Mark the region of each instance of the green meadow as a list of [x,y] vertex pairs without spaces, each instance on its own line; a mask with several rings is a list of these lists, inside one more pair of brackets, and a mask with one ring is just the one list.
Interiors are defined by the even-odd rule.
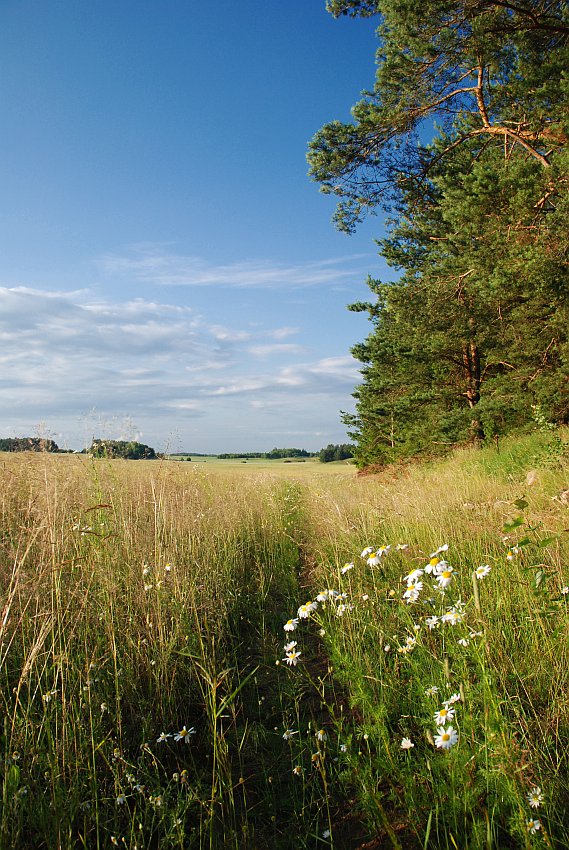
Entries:
[[440,461],[386,469],[377,475],[359,476],[350,464],[217,461],[105,461],[76,455],[18,454],[0,455],[1,567],[0,671],[2,723],[0,848],[280,848],[413,849],[569,847],[569,610],[567,433],[536,434],[479,450],[463,449]]

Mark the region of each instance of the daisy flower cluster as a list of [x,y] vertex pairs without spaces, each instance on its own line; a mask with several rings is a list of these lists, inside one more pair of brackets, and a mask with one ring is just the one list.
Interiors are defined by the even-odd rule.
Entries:
[[[459,737],[458,733],[451,721],[455,720],[456,708],[456,704],[461,700],[461,696],[458,692],[451,695],[447,700],[443,701],[443,707],[434,712],[435,734],[432,740],[436,748],[444,750],[451,749],[454,745],[458,743]],[[415,746],[411,739],[407,737],[403,737],[400,744],[400,749],[408,751]],[[436,696],[440,689],[436,686],[431,686],[424,691],[426,696]]]
[[390,551],[392,545],[383,545],[376,549],[372,547],[366,547],[361,554],[361,558],[365,560],[368,566],[379,566],[382,557]]
[[413,604],[419,601],[420,594],[424,587],[424,583],[422,579],[425,574],[432,576],[435,580],[435,590],[444,591],[451,583],[454,577],[455,571],[443,555],[449,549],[448,544],[445,543],[430,555],[428,563],[422,568],[416,568],[403,578],[407,585],[403,598],[407,604]]
[[[301,620],[309,620],[319,607],[324,607],[328,604],[334,607],[336,616],[341,617],[347,612],[353,609],[354,605],[347,602],[348,594],[332,589],[326,589],[319,592],[314,600],[309,600],[300,606],[297,611],[297,616],[291,618],[284,624],[283,629],[287,632],[295,631],[298,627]],[[392,549],[391,544],[378,547],[366,547],[361,553],[360,557],[371,567],[378,565],[383,557]],[[353,561],[344,564],[340,570],[341,575],[345,575],[356,567]],[[398,544],[394,549],[401,551],[408,548],[408,544]],[[362,599],[366,600],[370,598],[366,593]]]
[[284,647],[285,656],[282,660],[290,666],[296,666],[299,658],[301,654],[301,650],[296,650],[297,645],[297,641],[289,641]]
[[455,715],[456,711],[455,706],[461,699],[460,693],[453,693],[447,700],[443,701],[443,707],[434,713],[434,719],[436,727],[434,742],[436,747],[442,749],[449,749],[458,742],[458,733],[452,724],[447,726],[446,724],[455,719]]
[[[530,807],[537,810],[543,802],[543,794],[541,788],[538,786],[533,786],[527,794],[526,798]],[[541,821],[538,819],[533,817],[526,820],[526,829],[528,833],[533,834],[537,833],[541,828]]]
[[[347,594],[334,589],[327,588],[319,592],[314,600],[308,600],[297,609],[297,616],[287,620],[283,626],[284,631],[288,633],[293,632],[298,628],[302,621],[309,621],[318,608],[331,607],[337,617],[341,617],[347,612],[353,609],[354,605],[347,602]],[[290,641],[284,645],[284,656],[281,660],[290,666],[296,666],[302,650],[297,650],[297,641]],[[324,635],[325,631],[321,629],[319,634]],[[345,565],[351,568],[354,565]]]

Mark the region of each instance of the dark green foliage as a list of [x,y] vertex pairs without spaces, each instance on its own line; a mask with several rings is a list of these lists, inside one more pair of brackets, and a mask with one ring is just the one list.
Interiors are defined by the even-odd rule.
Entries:
[[94,457],[103,458],[142,459],[156,459],[157,457],[155,450],[147,445],[133,441],[107,440],[95,439],[92,444],[89,450],[89,454]]
[[[567,258],[569,209],[567,140],[569,89],[564,69],[568,66],[569,17],[565,3],[429,0],[421,5],[403,0],[376,3],[336,0],[328,5],[333,14],[369,15],[374,7],[379,14],[378,68],[375,87],[353,110],[353,124],[330,123],[317,133],[308,151],[312,176],[321,183],[323,191],[340,197],[335,223],[349,233],[365,213],[379,206],[392,212],[387,237],[379,243],[387,262],[402,273],[398,283],[368,282],[376,300],[349,308],[368,312],[374,331],[352,352],[362,363],[363,382],[356,392],[356,413],[343,416],[357,445],[357,464],[383,463],[419,453],[435,453],[464,440],[478,441],[532,425],[531,405],[539,404],[549,422],[569,422],[568,365],[569,288]],[[435,118],[432,142],[421,141]]]
[[320,450],[318,456],[320,461],[324,463],[343,460],[351,458],[354,456],[354,446],[350,444],[328,444],[328,446]]
[[60,451],[57,445],[53,440],[37,437],[23,437],[19,438],[4,438],[0,439],[0,451],[9,452],[33,451],[36,452],[58,452]]
[[286,458],[303,457],[305,458],[311,456],[309,452],[303,449],[291,448],[275,448],[263,455],[268,459],[277,459]]

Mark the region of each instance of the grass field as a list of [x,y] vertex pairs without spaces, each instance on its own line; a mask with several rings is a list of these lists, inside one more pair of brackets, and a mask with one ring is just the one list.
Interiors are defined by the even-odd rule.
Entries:
[[0,454],[1,568],[0,672],[2,781],[0,839],[1,848],[354,848],[565,848],[569,846],[569,598],[567,473],[560,439],[538,434],[488,449],[459,451],[444,461],[358,478],[352,465],[263,461],[95,461],[80,455]]
[[333,472],[337,474],[341,473],[351,476],[355,475],[355,466],[349,461],[340,461],[322,464],[317,457],[294,459],[289,458],[272,460],[262,458],[236,459],[222,459],[215,457],[188,456],[192,462],[220,470],[243,469],[272,471],[276,474],[285,474],[294,476],[307,474],[312,475],[329,474]]

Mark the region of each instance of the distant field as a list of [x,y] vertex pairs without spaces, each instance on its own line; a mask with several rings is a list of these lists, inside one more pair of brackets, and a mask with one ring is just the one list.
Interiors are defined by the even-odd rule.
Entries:
[[[213,467],[250,467],[256,470],[273,470],[280,474],[287,474],[298,475],[328,473],[334,471],[339,474],[356,475],[356,467],[349,461],[340,461],[328,463],[321,463],[317,457],[300,459],[285,459],[269,460],[261,458],[245,459],[222,459],[210,457],[189,456],[192,463],[201,464],[206,464]],[[176,460],[183,462],[181,457]]]

